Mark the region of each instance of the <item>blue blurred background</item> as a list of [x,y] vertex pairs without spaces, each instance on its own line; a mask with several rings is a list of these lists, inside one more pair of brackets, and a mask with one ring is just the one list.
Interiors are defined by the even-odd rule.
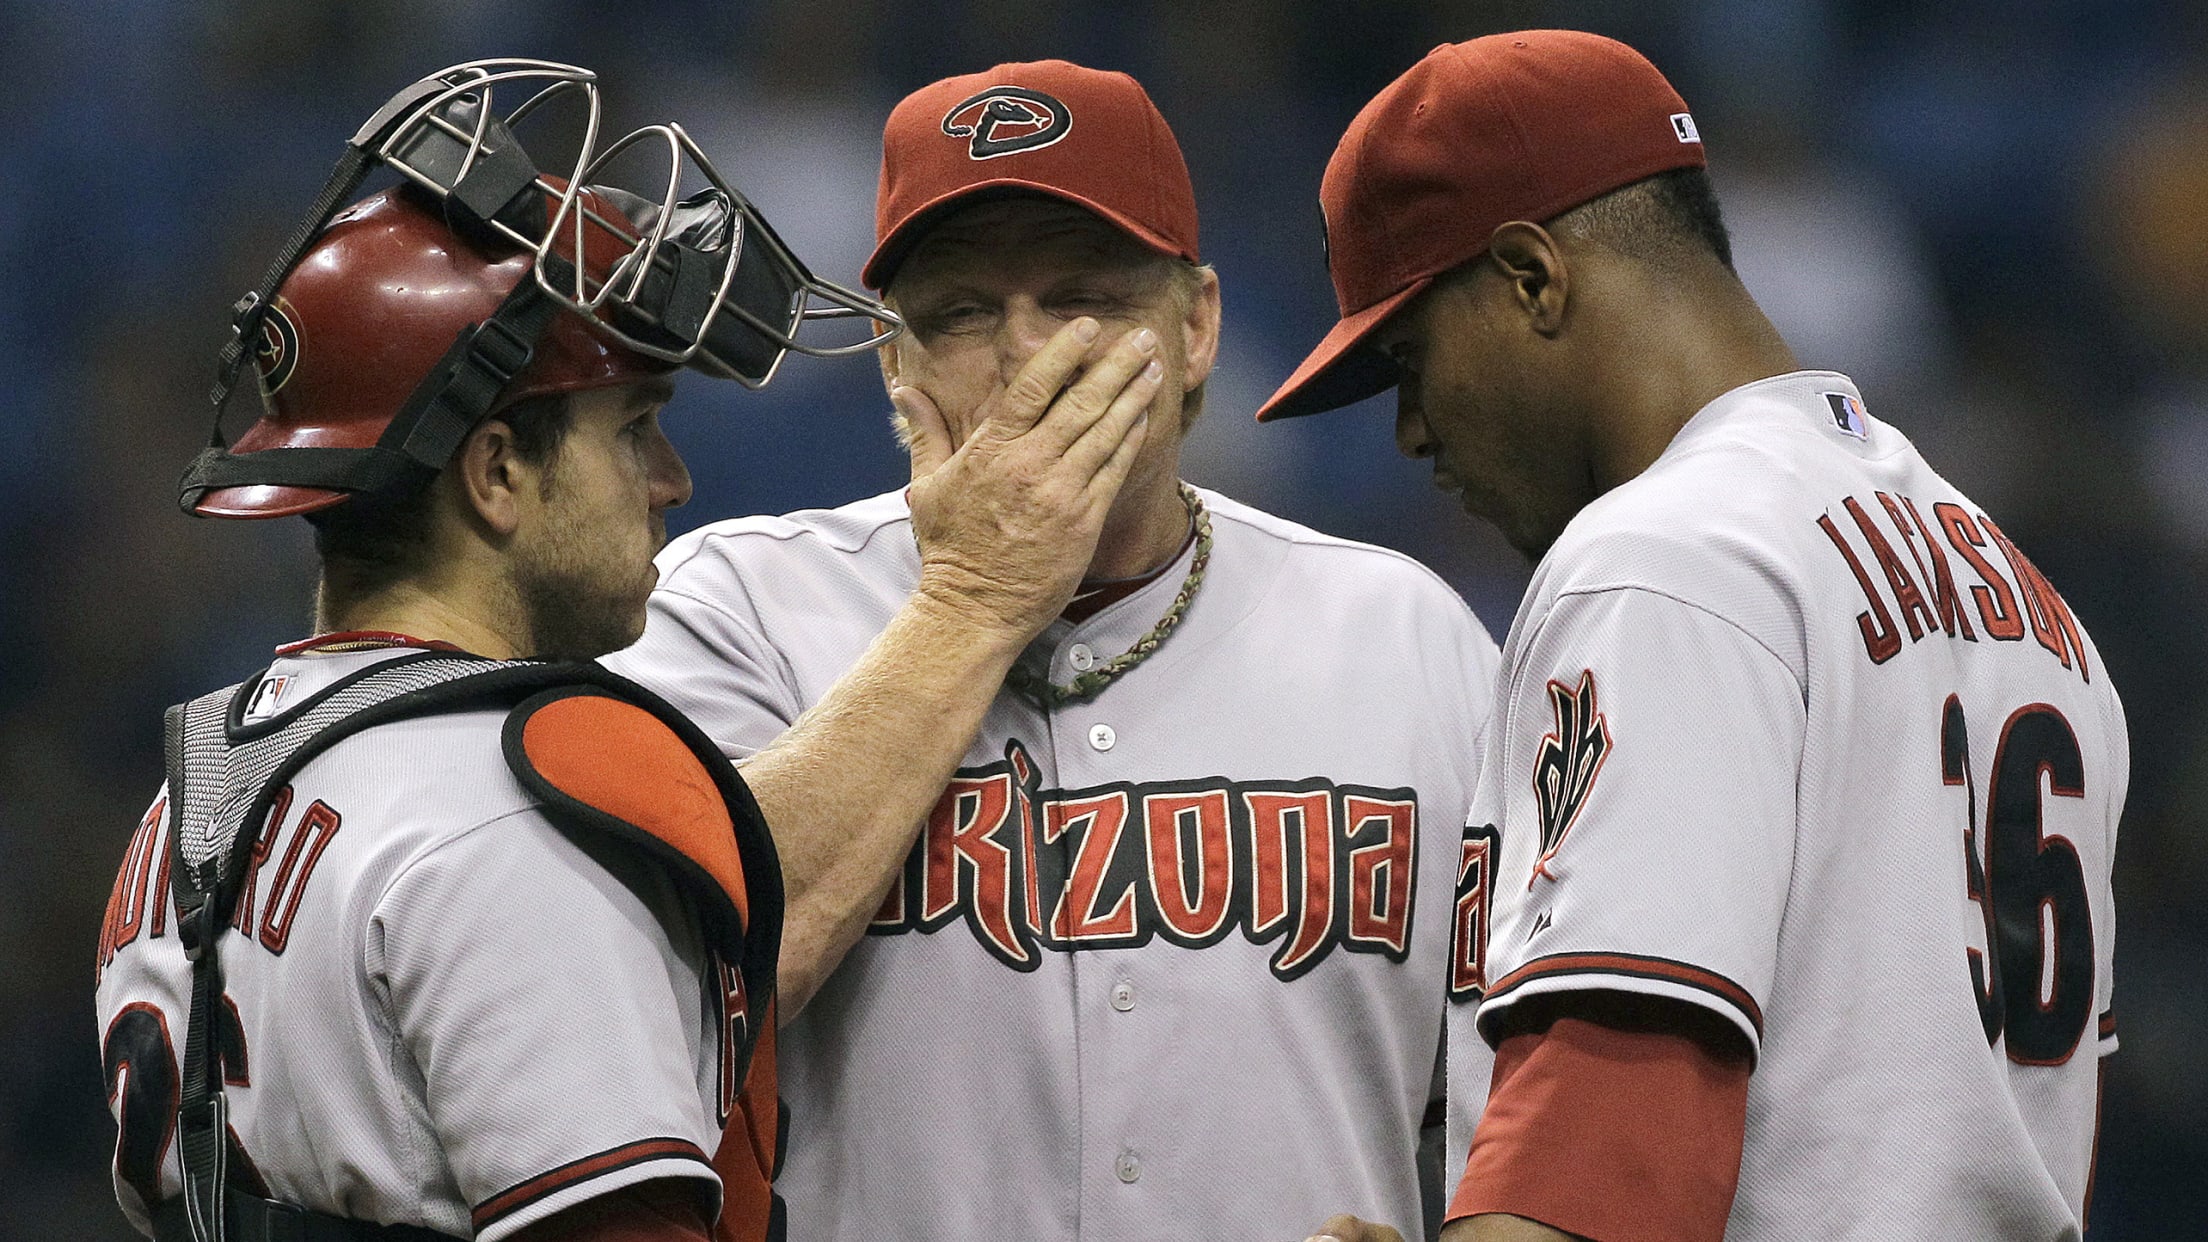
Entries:
[[[1363,101],[1435,44],[1530,25],[1588,28],[1632,41],[1671,75],[1697,113],[1745,279],[1809,365],[1841,369],[2031,553],[2093,632],[2130,709],[2134,768],[2117,877],[2120,1052],[2110,1067],[2094,1238],[2199,1237],[2208,1218],[2207,919],[2208,667],[2198,629],[2208,598],[2208,13],[2179,0],[1489,0],[1145,0],[1108,6],[1056,0],[693,0],[444,2],[440,0],[0,0],[0,249],[10,293],[0,308],[0,954],[0,1241],[128,1238],[106,1186],[110,1142],[90,999],[95,932],[121,850],[158,780],[161,708],[242,674],[309,627],[313,559],[304,524],[191,522],[173,507],[175,476],[205,434],[204,393],[229,302],[253,282],[357,125],[400,85],[446,64],[493,54],[578,61],[603,74],[614,126],[678,118],[821,273],[852,281],[869,245],[879,126],[897,97],[939,76],[1052,55],[1136,74],[1183,140],[1227,305],[1224,356],[1187,458],[1190,478],[1327,530],[1401,547],[1437,566],[1501,637],[1528,568],[1391,451],[1392,404],[1259,429],[1249,413],[1332,321],[1315,188],[1335,139]],[[904,472],[871,363],[793,358],[766,395],[688,380],[669,422],[699,485],[677,528],[727,514],[836,504],[901,484]]]

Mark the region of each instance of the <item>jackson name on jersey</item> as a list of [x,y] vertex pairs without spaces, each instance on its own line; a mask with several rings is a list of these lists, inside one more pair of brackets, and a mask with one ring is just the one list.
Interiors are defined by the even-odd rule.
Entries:
[[[1734,389],[1695,414],[1648,471],[1587,506],[1540,564],[1511,631],[1465,852],[1492,880],[1492,932],[1464,978],[1451,1017],[1453,1050],[1496,1026],[1525,997],[1593,989],[1662,996],[1702,1006],[1733,1022],[1757,1057],[1729,1238],[1874,1237],[1903,1219],[1922,1236],[2078,1236],[2097,1129],[2097,1058],[2114,1050],[2110,871],[2129,766],[2123,712],[2089,636],[2062,598],[1986,512],[1931,470],[1900,431],[1871,417],[1845,376],[1803,371]],[[1471,1136],[1463,1127],[1450,1135],[1459,1162]]]

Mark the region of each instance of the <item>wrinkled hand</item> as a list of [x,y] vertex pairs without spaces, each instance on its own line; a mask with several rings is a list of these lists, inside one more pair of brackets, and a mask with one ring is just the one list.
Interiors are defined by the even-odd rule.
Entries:
[[1307,1242],[1404,1242],[1402,1235],[1394,1228],[1381,1224],[1366,1222],[1349,1215],[1340,1215],[1328,1219]]
[[1095,320],[1082,317],[1058,331],[1004,389],[983,405],[976,430],[963,445],[954,445],[943,417],[929,398],[915,387],[897,386],[890,392],[905,429],[915,479],[908,493],[922,564],[920,591],[959,611],[977,625],[1000,627],[1024,644],[1060,613],[1089,565],[1108,512],[1146,435],[1146,413],[1162,378],[1155,335],[1146,329],[1128,333],[1090,360],[1101,331]]

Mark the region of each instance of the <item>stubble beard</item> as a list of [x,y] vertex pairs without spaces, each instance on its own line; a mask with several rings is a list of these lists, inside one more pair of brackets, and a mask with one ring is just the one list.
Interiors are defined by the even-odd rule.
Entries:
[[530,628],[534,655],[542,659],[585,661],[618,651],[636,642],[643,632],[649,584],[633,572],[611,573],[588,557],[584,541],[569,534],[552,542],[542,558],[522,567],[515,578],[519,602]]

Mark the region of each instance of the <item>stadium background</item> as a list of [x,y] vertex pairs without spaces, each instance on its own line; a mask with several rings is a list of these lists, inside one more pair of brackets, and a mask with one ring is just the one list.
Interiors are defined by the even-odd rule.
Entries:
[[[602,72],[613,126],[680,119],[820,272],[851,281],[870,241],[879,124],[899,95],[938,76],[1054,54],[1136,74],[1183,140],[1227,306],[1224,358],[1187,456],[1191,478],[1322,528],[1407,549],[1456,583],[1500,637],[1528,569],[1391,451],[1389,404],[1259,430],[1249,413],[1332,319],[1314,192],[1332,143],[1363,100],[1435,44],[1508,28],[1557,24],[1616,34],[1649,52],[1694,106],[1746,279],[1809,365],[1841,369],[2040,562],[2094,633],[2129,706],[2135,765],[2118,869],[2120,1053],[2111,1065],[2094,1238],[2192,1236],[2208,1216],[2207,919],[2208,659],[2201,644],[2208,558],[2208,15],[2176,0],[1608,0],[1604,2],[951,0],[528,2],[0,0],[0,244],[9,295],[0,301],[0,1126],[0,1241],[130,1237],[108,1197],[106,1118],[89,993],[95,930],[122,846],[158,779],[161,708],[240,674],[307,626],[312,563],[303,523],[214,524],[178,516],[173,479],[205,433],[203,395],[228,304],[258,273],[358,123],[406,81],[454,61],[512,53],[575,61]],[[903,481],[872,366],[793,358],[770,393],[687,382],[669,421],[699,486],[677,530],[719,515],[838,504]]]

